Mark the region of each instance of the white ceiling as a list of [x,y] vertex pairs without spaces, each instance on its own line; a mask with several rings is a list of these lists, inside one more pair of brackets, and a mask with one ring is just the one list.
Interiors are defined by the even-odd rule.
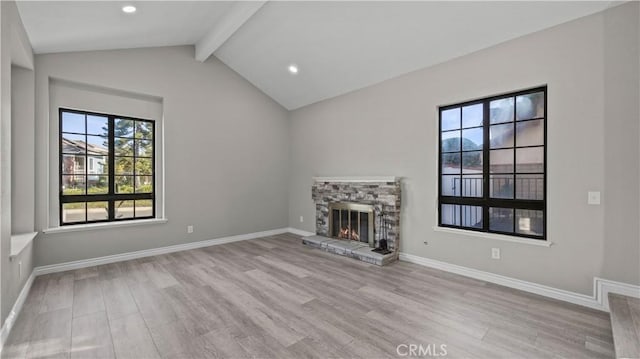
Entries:
[[[134,15],[125,15],[119,10],[126,2],[19,2],[18,7],[35,52],[39,53],[205,43],[208,36],[219,35],[215,42],[221,42],[214,55],[285,107],[293,109],[345,93],[415,70],[429,66],[527,34],[603,10],[611,1],[544,1],[448,2],[440,1],[418,2],[288,2],[270,1],[249,16],[233,16],[235,3],[206,1],[190,2],[134,2],[139,11]],[[217,27],[234,21],[226,29],[225,41],[218,41],[220,37]],[[286,69],[291,62],[297,64],[301,71],[296,75],[290,75]]]
[[[221,19],[232,5],[232,2],[195,1],[23,1],[18,1],[17,6],[33,48],[36,53],[46,53],[164,46],[193,44],[217,22]],[[134,3],[137,8],[136,14],[126,14],[121,11],[122,6]]]

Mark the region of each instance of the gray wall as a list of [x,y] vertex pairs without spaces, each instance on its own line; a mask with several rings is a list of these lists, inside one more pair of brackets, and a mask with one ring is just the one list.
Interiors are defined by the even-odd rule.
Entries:
[[[366,88],[293,111],[290,116],[291,165],[289,215],[290,226],[314,232],[314,206],[311,200],[312,176],[391,175],[403,177],[402,239],[400,245],[402,252],[591,295],[594,275],[640,285],[638,246],[638,120],[637,43],[638,2],[633,2],[611,10],[574,21]],[[536,86],[548,84],[548,239],[555,245],[543,247],[434,231],[437,221],[437,200],[438,106]],[[587,191],[602,191],[603,206],[587,206]],[[502,260],[490,260],[491,247],[502,248]],[[627,69],[634,76],[631,80],[617,82]],[[298,221],[301,215],[305,218],[304,224]],[[622,64],[625,70],[616,70]]]
[[640,283],[640,233],[636,224],[640,221],[639,201],[640,163],[637,154],[640,147],[638,132],[640,128],[640,112],[638,106],[640,99],[639,83],[640,75],[638,60],[640,56],[638,10],[634,10],[632,6],[639,7],[637,2],[629,5],[616,7],[604,13],[604,93],[605,181],[606,197],[603,197],[604,212],[604,251],[603,274],[604,278],[614,278],[624,282],[633,283]]
[[[10,209],[11,219],[11,234],[17,234],[34,232],[34,143],[34,71],[12,65],[11,72],[11,169],[11,205]],[[33,267],[33,241],[18,256],[7,262],[7,268],[3,268],[2,275],[6,282],[5,293],[7,301],[3,303],[2,318],[5,319],[32,271]],[[20,264],[22,268],[21,273],[19,268]]]
[[[50,78],[161,98],[163,107],[165,190],[164,199],[168,223],[142,226],[40,235],[36,240],[35,265],[45,265],[208,239],[287,227],[288,139],[287,111],[215,58],[201,64],[194,59],[192,46],[176,47],[38,55],[36,61],[36,228],[41,230],[51,226],[49,215],[50,180],[49,166],[58,166],[52,162],[48,151],[58,120],[50,115],[50,99],[57,97],[50,93]],[[195,225],[194,234],[186,234],[186,225]]]
[[34,232],[35,178],[34,136],[35,132],[34,115],[35,102],[34,97],[34,71],[15,66],[12,66],[11,84],[12,88],[11,94],[12,108],[11,106],[12,118],[11,135],[12,139],[11,148],[11,191],[12,233],[17,234]]
[[[34,123],[33,112],[34,98],[33,87],[34,75],[32,69],[33,61],[31,47],[14,2],[3,0],[0,4],[0,78],[2,79],[0,87],[0,253],[0,323],[3,324],[33,268],[33,246],[29,245],[16,257],[10,260],[11,246],[11,234],[26,231],[33,232],[33,187],[29,188],[33,177],[33,127]],[[17,150],[24,150],[23,157],[24,162],[14,163],[18,156],[13,156],[12,135],[14,131],[19,134],[31,132],[25,140],[26,144],[16,143]],[[14,169],[23,175],[32,177],[13,187]],[[14,198],[13,189],[18,189],[19,194],[25,194],[24,203],[14,206]],[[20,262],[22,266],[22,274],[17,270]],[[28,229],[31,220],[31,230]],[[11,227],[15,222],[15,228]]]
[[11,201],[11,150],[11,58],[10,54],[11,30],[10,23],[12,19],[9,13],[9,3],[0,2],[0,120],[0,323],[3,324],[12,305],[9,296],[10,279],[8,275],[10,263],[9,256],[10,252],[11,224],[11,215],[10,211]]

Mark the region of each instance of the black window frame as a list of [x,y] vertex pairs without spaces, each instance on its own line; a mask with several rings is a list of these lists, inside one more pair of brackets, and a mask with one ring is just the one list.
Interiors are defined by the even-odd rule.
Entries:
[[[149,119],[145,119],[128,116],[103,113],[59,107],[58,115],[59,123],[59,149],[58,183],[59,191],[59,226],[83,225],[95,223],[116,222],[150,219],[156,218],[156,121]],[[85,149],[85,194],[73,195],[63,194],[64,157],[63,146],[63,134],[93,136],[86,131],[87,116],[95,116],[106,117],[108,122],[108,132],[107,136],[108,142],[108,194],[88,194],[89,180],[88,155]],[[148,123],[151,129],[151,139],[145,137],[144,141],[151,141],[152,152],[150,157],[141,157],[151,159],[152,191],[147,193],[135,193],[135,180],[134,184],[134,193],[116,193],[115,184],[115,141],[117,137],[114,132],[114,123],[116,119],[121,120],[129,120]],[[88,205],[85,205],[85,221],[63,222],[63,210],[64,204],[73,203],[89,203],[92,202],[109,202],[108,218],[103,220],[88,220]],[[132,217],[120,218],[115,217],[116,212],[115,203],[119,201],[135,201],[137,200],[151,200],[152,214],[148,216],[135,216],[135,202],[133,207],[134,213]],[[85,133],[63,132],[63,113],[72,113],[85,115]],[[135,137],[131,137],[134,142],[133,156],[132,157],[134,165],[137,158],[135,143]],[[130,176],[135,178],[135,168]]]
[[[438,108],[438,209],[438,226],[478,232],[493,233],[502,235],[547,241],[547,151],[548,147],[547,134],[548,103],[547,98],[547,85],[537,87],[444,106]],[[483,128],[482,163],[482,197],[464,197],[462,187],[459,196],[443,196],[443,154],[457,152],[443,152],[442,127],[442,115],[444,111],[452,109],[459,108],[483,103],[483,115],[481,125],[472,128]],[[491,148],[490,139],[490,101],[510,98],[543,92],[544,104],[544,116],[518,121],[516,113],[518,108],[515,102],[513,108],[514,137],[512,149],[514,153],[513,172],[513,198],[490,198],[490,152]],[[515,129],[519,122],[543,120],[543,196],[543,200],[521,199],[516,199],[516,179],[517,174],[515,154],[517,148],[538,147],[541,146],[517,146]],[[482,208],[482,228],[464,226],[461,214],[460,225],[442,223],[442,205],[460,205],[462,214],[462,206],[477,206]],[[542,211],[542,218],[543,230],[541,236],[516,232],[516,213],[518,209]],[[490,208],[513,209],[513,232],[490,230]],[[460,139],[461,143],[459,152],[461,157],[461,175],[462,173],[462,155],[463,151],[461,134]],[[461,114],[459,132],[463,132],[463,119]]]

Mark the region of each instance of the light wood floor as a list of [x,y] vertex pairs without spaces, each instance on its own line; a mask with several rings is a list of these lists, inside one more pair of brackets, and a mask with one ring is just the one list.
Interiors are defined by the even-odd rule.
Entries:
[[366,358],[397,357],[397,345],[447,346],[447,357],[498,358],[581,358],[613,356],[612,335],[608,314],[467,278],[402,262],[385,267],[378,267],[302,246],[299,236],[282,235],[37,277],[2,355],[3,358],[44,357],[99,358],[246,358],[361,357]]
[[640,299],[634,298],[612,293],[608,295],[610,311],[616,356],[620,358],[640,358]]

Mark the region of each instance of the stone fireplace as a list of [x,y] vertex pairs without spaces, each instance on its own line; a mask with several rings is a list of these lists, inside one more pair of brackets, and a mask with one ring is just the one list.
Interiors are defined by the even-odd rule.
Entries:
[[[397,259],[400,235],[400,206],[401,194],[399,177],[315,177],[312,189],[312,197],[316,206],[316,235],[303,238],[305,244],[338,254],[356,258],[371,263],[382,265],[386,264]],[[382,254],[372,250],[380,247],[382,238],[387,245],[388,253]]]

